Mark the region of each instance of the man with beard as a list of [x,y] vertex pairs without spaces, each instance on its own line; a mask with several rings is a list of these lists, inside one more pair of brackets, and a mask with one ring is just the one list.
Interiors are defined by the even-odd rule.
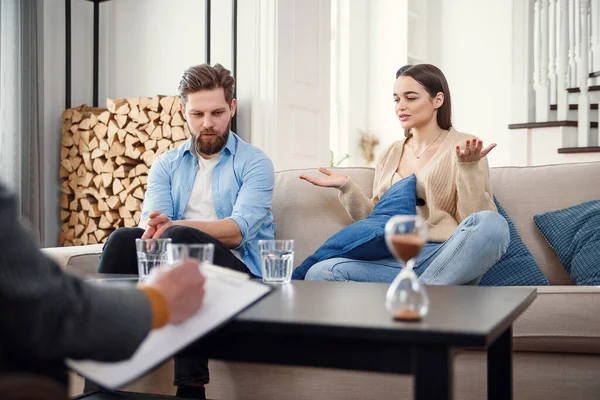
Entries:
[[[204,64],[192,67],[185,71],[179,86],[181,109],[190,129],[191,137],[184,144],[159,156],[151,166],[139,228],[119,228],[110,235],[103,249],[98,272],[137,274],[136,238],[171,238],[173,243],[211,243],[215,244],[214,263],[229,268],[257,276],[261,275],[257,240],[274,238],[273,218],[270,210],[274,183],[274,171],[272,161],[258,148],[241,140],[230,128],[236,109],[236,101],[233,97],[235,80],[227,70],[217,63],[214,67]],[[175,357],[175,383],[178,387],[177,395],[190,398],[204,398],[204,386],[209,380],[207,359],[201,359],[188,348]]]

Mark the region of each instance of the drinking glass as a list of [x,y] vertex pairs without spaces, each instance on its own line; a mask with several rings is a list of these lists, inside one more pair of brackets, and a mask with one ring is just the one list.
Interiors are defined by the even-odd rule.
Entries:
[[166,246],[167,264],[170,265],[175,265],[188,258],[193,258],[198,260],[202,265],[204,262],[213,263],[214,253],[214,244],[210,243],[202,244],[179,244],[171,243]]
[[167,245],[172,242],[170,238],[159,238],[155,239],[136,239],[136,246],[138,266],[138,274],[141,281],[147,278],[152,268],[166,263],[166,259]]
[[290,283],[293,269],[294,249],[294,240],[259,240],[259,248],[261,260],[262,278],[264,283]]
[[387,245],[391,252],[403,267],[390,286],[386,294],[386,308],[392,315],[394,319],[405,321],[418,321],[427,315],[429,307],[429,298],[424,287],[419,282],[414,270],[415,259],[427,241],[427,223],[422,217],[414,215],[398,215],[391,218],[385,226],[385,236]]

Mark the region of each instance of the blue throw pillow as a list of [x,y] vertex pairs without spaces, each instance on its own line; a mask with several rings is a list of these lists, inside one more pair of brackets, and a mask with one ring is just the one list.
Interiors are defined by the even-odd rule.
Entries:
[[576,285],[600,285],[600,200],[594,200],[560,210],[537,215],[533,217],[538,228],[550,246],[554,249],[567,272]]
[[414,215],[416,211],[416,178],[414,174],[397,182],[386,191],[374,208],[373,212],[369,216],[342,229],[329,238],[317,251],[302,262],[293,272],[293,279],[304,279],[307,272],[315,263],[337,257],[341,257],[367,261],[392,257],[385,241],[384,229],[388,220],[395,215]]
[[510,240],[507,250],[497,263],[492,266],[482,278],[479,284],[481,286],[543,286],[548,285],[548,281],[520,237],[514,225],[503,208],[494,196],[494,201],[499,212],[506,220],[509,226]]

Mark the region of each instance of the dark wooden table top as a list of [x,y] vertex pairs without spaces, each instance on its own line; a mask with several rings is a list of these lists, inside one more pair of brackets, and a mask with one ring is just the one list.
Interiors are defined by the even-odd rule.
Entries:
[[[273,285],[274,291],[236,317],[226,328],[231,331],[252,331],[299,335],[311,335],[334,338],[341,337],[429,344],[436,343],[462,347],[486,347],[508,328],[525,309],[532,303],[536,296],[536,288],[524,287],[435,286],[425,286],[430,299],[429,313],[421,322],[401,322],[393,320],[385,308],[385,297],[389,284],[346,282],[293,281],[289,284]],[[87,279],[109,284],[117,283],[136,284],[137,275],[95,274]]]
[[392,319],[385,308],[385,295],[389,285],[375,283],[294,281],[290,284],[275,286],[276,290],[239,315],[227,327],[232,330],[253,331],[307,335],[316,335],[324,337],[342,337],[417,343],[443,344],[468,347],[486,347],[508,328],[521,313],[532,303],[536,296],[536,288],[520,287],[426,286],[430,301],[429,313],[421,322],[399,322]]

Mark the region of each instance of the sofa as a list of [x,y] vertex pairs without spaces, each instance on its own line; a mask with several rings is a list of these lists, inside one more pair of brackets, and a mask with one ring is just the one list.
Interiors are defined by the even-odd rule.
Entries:
[[[534,214],[560,209],[593,199],[600,199],[600,162],[528,167],[498,167],[491,170],[492,187],[497,199],[504,208],[551,285],[537,288],[537,299],[515,323],[513,331],[514,357],[514,399],[587,399],[600,397],[600,296],[600,288],[575,286],[552,250],[538,231],[533,221]],[[208,399],[314,399],[412,398],[412,378],[407,376],[314,368],[233,363],[214,360],[211,364],[211,382],[207,389]],[[295,265],[299,264],[333,233],[352,222],[338,201],[336,189],[316,188],[297,177],[301,174],[318,175],[317,169],[277,171],[273,207],[274,218],[277,225],[276,238],[294,239],[296,243]],[[457,399],[480,399],[486,397],[486,354],[478,350],[467,350],[456,354],[454,388]],[[83,274],[95,273],[102,245],[76,247],[43,249],[47,254],[55,259],[68,271]],[[169,361],[124,389],[135,391],[172,395],[172,362]],[[371,191],[373,168],[346,168],[342,171],[351,176],[368,195]],[[81,379],[74,375],[73,393],[81,389]]]

